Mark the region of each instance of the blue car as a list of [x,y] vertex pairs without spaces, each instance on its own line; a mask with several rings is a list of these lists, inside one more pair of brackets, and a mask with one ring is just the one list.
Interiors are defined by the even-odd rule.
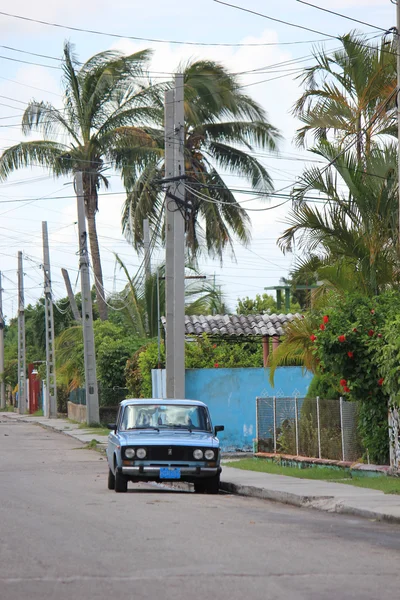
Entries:
[[127,491],[128,482],[149,481],[165,482],[170,481],[192,482],[197,493],[217,494],[219,490],[220,474],[220,451],[217,433],[224,430],[223,426],[212,427],[209,411],[206,405],[200,401],[167,399],[128,399],[120,402],[116,423],[108,426],[112,430],[108,437],[107,457],[109,470],[108,479],[108,489],[121,493]]

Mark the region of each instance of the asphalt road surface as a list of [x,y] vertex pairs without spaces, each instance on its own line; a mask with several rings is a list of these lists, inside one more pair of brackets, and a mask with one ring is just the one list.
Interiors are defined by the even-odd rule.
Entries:
[[206,496],[174,491],[150,485],[130,485],[127,495],[106,490],[107,467],[105,458],[97,452],[84,449],[72,439],[34,425],[12,422],[4,418],[0,422],[0,600],[164,600],[175,599],[261,600],[388,599],[398,598],[400,593],[400,526],[373,522],[356,518],[290,507],[270,502],[228,495]]

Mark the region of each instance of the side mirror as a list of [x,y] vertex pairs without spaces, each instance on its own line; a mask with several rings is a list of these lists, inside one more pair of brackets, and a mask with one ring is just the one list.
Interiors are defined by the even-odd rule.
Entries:
[[223,425],[218,425],[220,426],[215,426],[214,429],[214,435],[217,436],[217,433],[221,431],[225,431],[223,430],[225,429]]
[[107,427],[109,430],[113,430],[116,431],[116,427],[117,429],[116,423],[109,423],[108,422]]

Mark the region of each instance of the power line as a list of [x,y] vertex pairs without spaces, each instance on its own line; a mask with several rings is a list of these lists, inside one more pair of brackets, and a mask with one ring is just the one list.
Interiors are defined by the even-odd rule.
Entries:
[[370,27],[383,32],[386,33],[389,31],[380,27],[360,20],[342,14],[310,3],[303,0],[295,0],[302,4],[307,5],[318,10],[332,14],[351,21]]
[[[264,14],[259,12],[255,11],[239,6],[225,2],[221,0],[212,0],[219,4],[223,5],[248,13],[276,22],[289,26],[301,29],[327,37],[333,39],[338,39],[338,36],[333,35],[310,28],[273,17]],[[1,14],[5,13],[0,13]]]
[[[143,41],[155,43],[165,43],[183,45],[187,45],[213,47],[256,47],[282,45],[279,43],[215,43],[199,42],[175,40],[167,40],[134,36],[125,35],[82,28],[64,25],[46,21],[13,14],[0,11],[0,15],[8,17],[36,23],[57,28],[97,35],[112,37],[120,39],[130,39],[139,41]],[[285,45],[291,45],[301,43],[314,43],[322,40],[311,40],[307,41],[284,42]],[[310,29],[308,31],[314,31]]]

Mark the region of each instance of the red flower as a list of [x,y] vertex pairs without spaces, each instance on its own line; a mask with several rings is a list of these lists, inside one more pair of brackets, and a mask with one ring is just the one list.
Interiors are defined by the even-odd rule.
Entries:
[[358,332],[357,328],[353,328],[353,332],[356,333]]
[[217,348],[217,344],[213,344],[213,346],[212,346],[214,349]]
[[342,343],[346,341],[346,337],[345,335],[341,335],[339,336],[338,337],[338,341]]
[[310,339],[312,342],[316,341],[317,337],[316,335],[312,334],[310,337]]
[[319,328],[320,328],[321,331],[324,331],[326,328],[324,324],[320,324]]
[[345,386],[344,388],[343,386],[343,390],[345,393],[349,393],[350,391],[349,387]]
[[377,336],[378,338],[382,338],[382,334],[380,333],[378,333]]
[[347,385],[347,380],[345,379],[341,379],[340,381],[340,385],[343,387]]
[[380,378],[378,381],[378,385],[381,386],[382,386],[384,382],[384,378]]
[[352,351],[348,351],[347,354],[349,358],[353,358],[354,357],[354,353]]
[[219,363],[214,363],[214,367],[217,368],[219,367]]
[[374,331],[373,330],[369,330],[368,332],[368,336],[371,337],[374,335]]
[[326,314],[324,317],[323,315],[323,321],[326,325],[329,321],[329,318]]
[[373,309],[369,312],[371,312],[371,314],[375,314],[375,310]]

